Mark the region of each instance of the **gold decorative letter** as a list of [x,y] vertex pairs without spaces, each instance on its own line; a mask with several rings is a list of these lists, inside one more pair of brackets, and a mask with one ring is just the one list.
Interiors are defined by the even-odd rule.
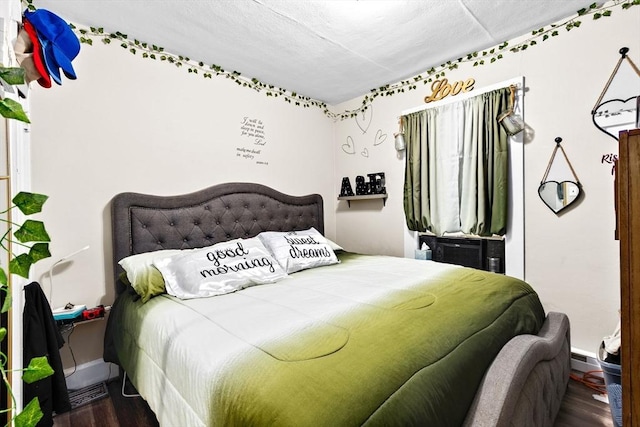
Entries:
[[463,88],[462,87],[463,92],[467,92],[473,90],[475,82],[476,81],[472,78],[470,78],[465,81]]
[[449,84],[448,79],[444,78],[445,79],[434,81],[431,87],[432,94],[424,98],[425,103],[442,100],[442,99],[449,95],[455,96],[461,92],[467,92],[472,90],[475,83],[475,79],[470,78],[465,81],[459,81]]

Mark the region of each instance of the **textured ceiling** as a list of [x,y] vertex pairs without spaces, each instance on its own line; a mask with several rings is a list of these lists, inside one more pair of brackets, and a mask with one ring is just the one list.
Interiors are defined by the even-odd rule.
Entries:
[[495,45],[575,14],[578,9],[589,6],[592,0],[284,0],[33,0],[36,7],[50,10],[68,21],[85,26],[103,27],[106,32],[122,32],[135,39],[164,47],[166,51],[239,72],[245,77],[259,80],[333,105],[367,93],[372,89],[416,75],[442,63]]

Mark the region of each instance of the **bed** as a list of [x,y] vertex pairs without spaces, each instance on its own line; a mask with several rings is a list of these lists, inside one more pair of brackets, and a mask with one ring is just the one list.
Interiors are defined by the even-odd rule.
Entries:
[[169,290],[172,279],[162,263],[217,245],[232,244],[235,251],[269,233],[302,234],[308,229],[324,235],[323,199],[320,195],[292,196],[255,183],[226,183],[181,196],[159,196],[130,193],[117,194],[112,201],[113,268],[117,297],[110,314],[105,337],[105,360],[119,365],[156,415],[161,425],[314,426],[360,425],[499,426],[552,426],[568,383],[570,368],[570,338],[568,316],[555,312],[545,313],[535,292],[522,281],[502,275],[428,261],[349,253],[328,241],[337,262],[294,271],[282,279],[215,296],[180,298],[163,293],[144,301],[128,282],[121,265],[123,259],[173,250],[178,254],[154,263],[163,273]]

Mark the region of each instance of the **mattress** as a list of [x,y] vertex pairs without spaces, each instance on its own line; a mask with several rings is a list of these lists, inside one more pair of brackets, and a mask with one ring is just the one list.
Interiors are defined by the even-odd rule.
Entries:
[[537,333],[546,317],[537,295],[525,282],[507,276],[429,261],[338,252],[341,263],[298,272],[277,283],[250,287],[231,294],[185,301],[163,294],[143,304],[126,291],[117,300],[110,315],[106,343],[113,346],[119,362],[156,415],[161,425],[288,426],[414,425],[461,426],[486,370],[503,346],[515,335]]

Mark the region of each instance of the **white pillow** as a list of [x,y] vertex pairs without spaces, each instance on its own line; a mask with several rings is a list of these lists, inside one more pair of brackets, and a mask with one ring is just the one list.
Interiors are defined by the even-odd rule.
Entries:
[[165,292],[165,286],[163,278],[161,274],[153,265],[154,260],[168,257],[180,253],[180,250],[161,250],[157,251],[144,253],[129,256],[119,261],[119,265],[125,270],[127,279],[138,295],[140,295],[142,303],[144,303],[154,296],[161,294]]
[[259,284],[272,283],[287,276],[277,261],[275,261],[258,238],[238,239],[191,251],[160,259],[154,260],[154,265],[163,275],[167,293],[182,299],[205,297],[224,294],[236,291],[252,285]]
[[327,240],[313,227],[307,230],[287,232],[262,232],[258,236],[288,274],[306,269],[339,263],[339,261]]

